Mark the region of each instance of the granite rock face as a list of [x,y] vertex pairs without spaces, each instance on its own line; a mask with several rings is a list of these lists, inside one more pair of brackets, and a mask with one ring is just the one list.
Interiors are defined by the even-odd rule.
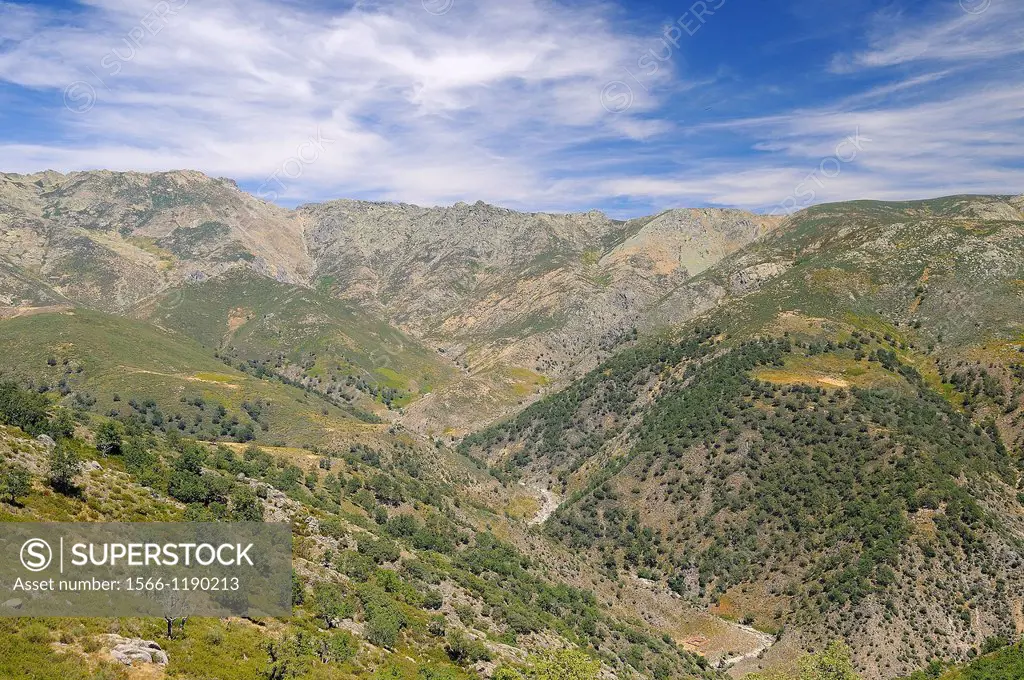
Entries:
[[[428,208],[404,204],[340,200],[285,210],[240,191],[234,182],[188,171],[147,174],[102,172],[0,174],[0,316],[13,316],[46,307],[82,307],[147,319],[157,306],[180,298],[182,288],[211,284],[237,272],[327,294],[359,307],[439,353],[462,378],[410,403],[401,419],[416,429],[460,433],[497,418],[593,366],[646,319],[656,302],[739,249],[778,228],[780,219],[735,210],[679,209],[623,222],[596,211],[570,214],[522,213],[481,203]],[[717,303],[712,290],[709,299],[692,292],[694,311]]]
[[163,666],[167,665],[169,661],[168,655],[157,642],[134,638],[126,638],[116,635],[107,635],[108,641],[112,646],[110,653],[114,659],[128,666],[143,664],[155,664]]

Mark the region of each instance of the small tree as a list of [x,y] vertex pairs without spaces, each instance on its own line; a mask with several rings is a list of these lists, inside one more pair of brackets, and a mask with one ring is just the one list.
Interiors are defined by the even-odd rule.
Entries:
[[262,503],[254,491],[250,488],[246,486],[241,486],[233,493],[231,497],[232,516],[235,521],[250,522],[263,522],[263,507]]
[[305,602],[305,587],[301,578],[293,568],[292,572],[291,587],[291,599],[293,607],[301,605]]
[[166,589],[156,594],[163,608],[163,614],[167,627],[167,636],[170,640],[173,636],[173,625],[175,620],[179,620],[179,629],[183,637],[187,621],[194,608],[192,602],[193,596],[191,591],[170,589]]
[[479,640],[471,638],[460,631],[452,631],[446,637],[446,651],[452,661],[461,665],[467,665],[483,660],[491,660],[493,655],[484,643]]
[[835,639],[819,654],[805,656],[798,663],[800,671],[799,680],[857,680],[858,678],[851,660],[851,649],[843,642]]
[[73,438],[75,430],[75,421],[73,415],[68,409],[62,408],[58,408],[49,425],[50,434],[55,440],[60,441]]
[[314,585],[311,605],[314,614],[323,621],[328,629],[333,628],[335,619],[341,619],[351,615],[351,607],[345,599],[339,586],[330,582],[320,582]]
[[45,396],[20,388],[15,382],[9,381],[0,382],[0,422],[19,427],[27,433],[34,436],[47,431],[49,418],[47,414],[48,403]]
[[81,470],[81,460],[73,442],[69,440],[61,440],[52,450],[49,460],[49,480],[54,489],[62,493],[67,493],[75,489],[74,480]]
[[12,464],[0,470],[0,495],[9,498],[10,504],[16,504],[18,498],[28,495],[31,485],[31,476],[28,470],[22,466],[16,464]]
[[121,453],[122,447],[122,438],[121,427],[115,421],[104,421],[98,428],[96,432],[96,448],[103,453],[107,455],[117,455]]
[[537,658],[532,659],[534,665],[529,676],[538,680],[592,680],[598,677],[601,663],[579,650],[564,649],[546,653]]
[[837,640],[832,642],[823,650],[816,654],[806,654],[797,661],[797,669],[789,671],[783,670],[771,670],[746,676],[750,680],[858,680],[851,658],[851,650],[844,642]]

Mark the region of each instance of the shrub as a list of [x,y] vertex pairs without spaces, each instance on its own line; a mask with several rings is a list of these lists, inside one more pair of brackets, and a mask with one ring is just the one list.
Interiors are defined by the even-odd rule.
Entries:
[[367,640],[373,644],[387,648],[392,648],[396,643],[400,632],[408,623],[404,615],[393,600],[379,587],[369,584],[364,584],[359,587],[359,595],[367,619],[365,633]]
[[359,649],[359,642],[354,636],[347,632],[337,632],[328,637],[326,646],[328,661],[336,663],[344,663],[355,657]]
[[0,496],[7,498],[11,504],[15,504],[18,498],[26,496],[29,492],[31,487],[31,475],[27,469],[17,464],[9,464],[0,469]]
[[321,582],[314,585],[311,605],[314,615],[323,620],[327,628],[332,628],[334,619],[343,619],[351,616],[352,612],[351,604],[346,600],[344,594],[338,585],[330,582]]
[[37,435],[47,432],[49,419],[47,413],[48,402],[45,396],[26,390],[21,389],[17,384],[11,381],[0,382],[0,421],[6,424],[18,427],[31,435]]
[[375,645],[386,648],[393,648],[397,642],[402,626],[398,617],[391,612],[380,612],[370,617],[365,626],[365,635],[368,641]]
[[247,486],[241,486],[232,494],[231,501],[231,508],[232,516],[235,521],[252,522],[263,522],[263,504],[253,490]]
[[62,493],[71,493],[75,488],[74,479],[81,471],[81,458],[79,452],[79,447],[76,442],[69,440],[61,440],[53,449],[49,457],[48,476],[50,483],[54,489]]
[[369,537],[360,537],[357,543],[358,552],[372,559],[375,563],[380,564],[397,561],[400,555],[400,551],[397,544],[390,540],[386,539],[375,540]]
[[470,638],[461,631],[453,631],[446,636],[446,650],[452,661],[464,665],[472,664],[481,661],[491,660],[492,656],[491,652],[482,641]]
[[120,425],[113,421],[106,421],[101,423],[96,432],[96,448],[101,452],[108,455],[116,455],[121,453],[122,445],[122,434]]

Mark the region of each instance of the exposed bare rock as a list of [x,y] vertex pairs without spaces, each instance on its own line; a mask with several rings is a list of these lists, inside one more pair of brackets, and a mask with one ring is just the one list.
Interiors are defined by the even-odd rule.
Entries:
[[[146,174],[103,172],[0,174],[0,303],[11,315],[46,305],[72,304],[144,317],[187,286],[225,279],[242,269],[279,282],[324,291],[358,305],[441,353],[463,376],[410,404],[401,418],[408,426],[435,434],[465,432],[507,413],[594,366],[637,328],[648,323],[652,309],[684,284],[749,243],[777,229],[780,219],[733,210],[681,209],[623,222],[596,211],[570,214],[522,213],[481,203],[431,208],[402,204],[339,200],[289,211],[263,202],[239,190],[233,182],[189,171]],[[719,290],[693,287],[681,296],[686,302],[672,308],[673,322],[703,311],[721,299]]]
[[107,644],[111,646],[110,653],[114,659],[128,666],[140,664],[155,664],[163,666],[167,665],[169,661],[168,655],[157,642],[135,638],[126,638],[112,633],[102,636]]
[[[394,324],[436,346],[466,369],[466,378],[408,407],[404,422],[414,428],[432,430],[439,424],[456,435],[521,406],[541,393],[543,386],[589,370],[635,327],[642,325],[651,307],[672,290],[744,246],[777,228],[780,220],[735,210],[670,210],[655,216],[622,222],[596,212],[569,214],[519,213],[481,203],[435,208],[344,200],[303,207],[307,239],[317,274],[332,279],[337,294],[372,307]],[[704,310],[698,300],[692,309]]]
[[761,284],[785,272],[788,267],[787,263],[769,262],[752,266],[741,270],[733,274],[729,280],[731,290],[735,293],[743,293],[756,288]]
[[192,170],[149,174],[100,171],[66,174],[47,172],[30,175],[0,174],[0,262],[14,263],[24,279],[18,293],[30,300],[51,301],[58,296],[107,311],[126,311],[147,298],[184,280],[211,277],[236,267],[249,267],[282,281],[306,282],[310,268],[302,238],[302,226],[293,212],[265,203],[239,190],[231,180],[213,179]]

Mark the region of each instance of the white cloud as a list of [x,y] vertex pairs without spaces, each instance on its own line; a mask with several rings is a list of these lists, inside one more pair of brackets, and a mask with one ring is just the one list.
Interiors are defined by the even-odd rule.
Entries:
[[932,21],[910,20],[904,15],[888,11],[876,16],[867,49],[851,54],[837,55],[833,62],[833,70],[845,72],[919,62],[979,62],[1024,53],[1024,37],[1021,32],[1024,9],[1017,0],[964,0],[958,7],[954,2],[943,8],[947,11]]
[[[1017,194],[1024,192],[1024,72],[1014,58],[1024,50],[1024,7],[1009,0],[993,0],[985,14],[968,14],[955,4],[950,12],[926,21],[886,13],[875,19],[866,50],[836,57],[832,63],[845,65],[835,77],[869,79],[860,92],[823,105],[753,118],[732,119],[701,125],[695,131],[706,137],[745,141],[760,154],[737,158],[719,157],[701,158],[699,166],[680,160],[680,170],[656,177],[640,176],[610,178],[600,186],[615,196],[646,197],[663,206],[699,202],[769,210],[780,205],[802,207],[813,203],[859,199],[913,199],[960,193],[994,193]],[[843,161],[836,162],[837,146],[858,134],[866,140],[855,155],[848,141],[838,152]],[[878,74],[898,65],[899,71],[888,82],[878,85]]]
[[[814,177],[814,202],[860,198],[912,198],[967,191],[1018,193],[1023,190],[1024,75],[1011,64],[1024,48],[1024,15],[1013,0],[994,0],[986,13],[973,15],[954,9],[924,19],[889,13],[874,17],[862,47],[819,65],[806,61],[800,79],[840,78],[849,94],[822,102],[808,88],[803,109],[768,112],[758,118],[729,118],[725,104],[718,123],[685,122],[673,97],[698,101],[705,90],[731,101],[773,101],[793,84],[693,77],[672,70],[677,54],[641,84],[629,78],[660,33],[656,26],[645,36],[625,32],[612,6],[541,0],[457,0],[444,15],[429,14],[418,0],[359,2],[341,11],[288,0],[89,0],[87,11],[61,11],[0,1],[0,80],[51,96],[51,107],[39,110],[38,129],[52,132],[52,140],[0,131],[0,153],[5,171],[193,168],[258,187],[275,171],[283,182],[266,187],[284,201],[363,196],[428,204],[482,200],[527,209],[581,209],[621,200],[640,209],[707,204],[769,209],[794,194],[847,137],[858,132],[872,140],[833,177]],[[325,138],[313,161],[281,170],[284,163],[318,133]],[[615,80],[633,84],[629,90],[602,91]]]
[[665,131],[666,123],[638,117],[655,106],[654,99],[636,100],[630,111],[613,117],[601,106],[601,90],[641,48],[643,40],[617,32],[604,7],[570,8],[545,0],[457,2],[445,15],[431,15],[416,1],[329,11],[282,2],[91,0],[92,11],[60,16],[28,5],[1,6],[18,20],[4,25],[10,43],[0,45],[0,80],[52,93],[57,101],[70,83],[71,108],[86,108],[95,93],[95,104],[87,112],[56,111],[63,137],[50,144],[0,146],[7,170],[106,168],[161,169],[183,166],[260,183],[318,129],[333,143],[279,194],[294,199],[366,193],[428,203],[469,197],[520,204],[543,192],[548,182],[540,158],[572,145],[621,136],[640,138]]

